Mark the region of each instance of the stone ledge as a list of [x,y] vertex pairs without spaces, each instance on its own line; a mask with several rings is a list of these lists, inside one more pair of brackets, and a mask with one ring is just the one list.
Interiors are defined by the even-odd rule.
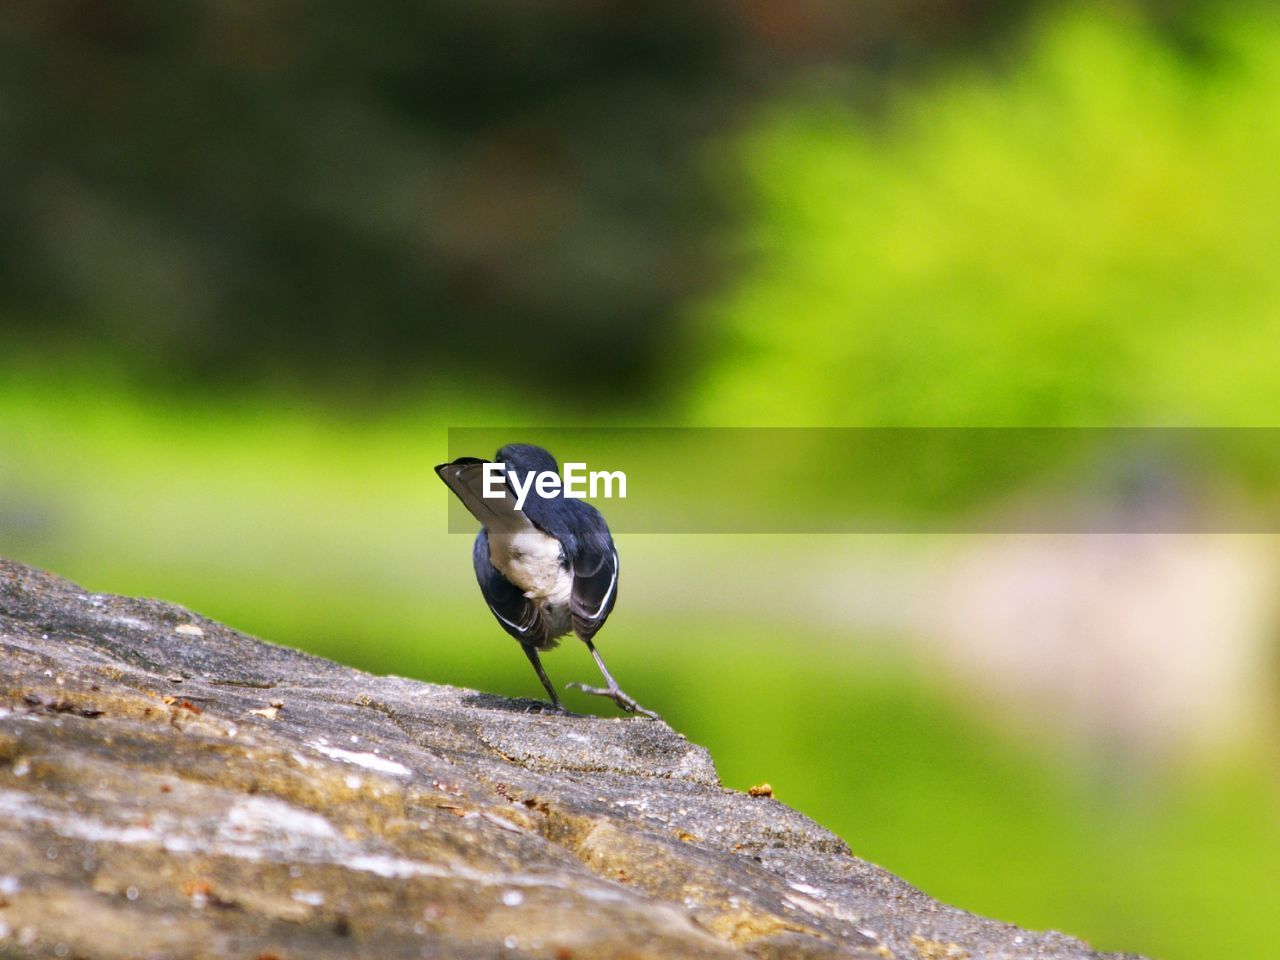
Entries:
[[660,722],[546,714],[535,703],[367,673],[263,642],[167,603],[88,593],[66,580],[0,560],[0,646],[4,659],[0,710],[0,947],[21,955],[93,958],[470,958],[521,957],[558,960],[755,957],[770,960],[826,958],[1102,960],[1086,944],[1058,933],[1031,933],[938,903],[883,870],[852,855],[842,840],[778,801],[722,789],[709,754]]

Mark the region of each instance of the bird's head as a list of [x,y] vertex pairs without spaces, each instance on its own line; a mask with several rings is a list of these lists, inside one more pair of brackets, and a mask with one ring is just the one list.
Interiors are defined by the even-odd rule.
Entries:
[[558,474],[558,462],[547,450],[535,445],[515,443],[505,445],[496,452],[495,461],[506,465],[507,471],[523,478],[528,473],[536,474],[549,471]]

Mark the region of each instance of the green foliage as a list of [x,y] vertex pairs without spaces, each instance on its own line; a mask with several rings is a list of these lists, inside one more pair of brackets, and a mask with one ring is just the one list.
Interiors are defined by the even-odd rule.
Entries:
[[700,312],[714,361],[691,395],[703,420],[727,423],[926,425],[1273,424],[1280,399],[1280,341],[1274,336],[1280,308],[1280,181],[1273,172],[1280,149],[1280,17],[1256,11],[1204,27],[1205,54],[1189,59],[1129,20],[1081,14],[1045,20],[1030,34],[1028,54],[1005,72],[969,65],[921,89],[903,90],[879,122],[820,96],[796,96],[778,103],[744,140],[743,155],[752,225],[742,245],[744,277]]
[[229,386],[286,378],[324,394],[377,395],[387,382],[418,384],[443,364],[477,375],[558,365],[616,402],[663,382],[663,346],[674,333],[682,299],[714,277],[713,231],[724,221],[690,158],[779,77],[834,58],[889,66],[1000,29],[1007,16],[990,5],[921,0],[911,5],[837,4],[795,13],[702,0],[633,5],[572,0],[321,3],[122,0],[94,7],[20,0],[0,8],[0,307],[31,349],[92,339],[142,380],[171,383],[194,374]]

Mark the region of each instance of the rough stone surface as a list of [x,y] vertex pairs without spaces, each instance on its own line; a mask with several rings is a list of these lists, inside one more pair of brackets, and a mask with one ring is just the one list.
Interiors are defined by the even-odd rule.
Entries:
[[938,903],[892,875],[851,855],[843,841],[778,801],[722,789],[708,753],[659,722],[545,714],[533,703],[392,677],[377,677],[249,637],[170,604],[89,593],[63,579],[0,560],[0,645],[4,656],[0,719],[0,953],[13,956],[105,958],[531,958],[760,958],[766,960],[1025,958],[1076,960],[1101,956],[1061,933],[1031,933]]

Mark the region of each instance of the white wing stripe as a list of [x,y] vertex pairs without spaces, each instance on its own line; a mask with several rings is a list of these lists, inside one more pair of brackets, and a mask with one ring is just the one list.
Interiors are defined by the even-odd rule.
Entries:
[[613,595],[616,585],[618,573],[618,561],[615,549],[612,555],[612,574],[609,587],[601,603],[590,619],[594,619],[600,616],[601,612],[605,609]]
[[527,633],[530,627],[521,625],[514,623],[501,615],[490,605],[491,612],[501,621],[521,633]]

